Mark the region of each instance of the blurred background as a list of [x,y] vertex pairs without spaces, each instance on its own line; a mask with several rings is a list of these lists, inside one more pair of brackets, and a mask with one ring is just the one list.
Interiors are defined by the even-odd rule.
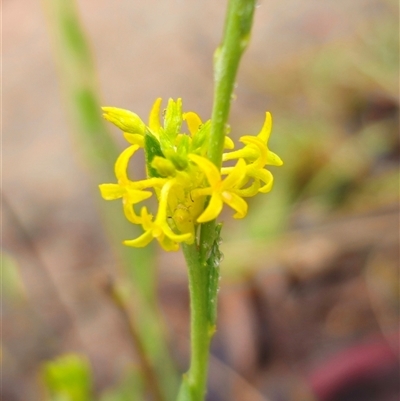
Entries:
[[[74,10],[73,2],[53,1],[3,0],[2,148],[2,401],[80,400],[125,401],[146,399],[160,401],[174,400],[178,375],[188,368],[189,326],[187,278],[181,253],[162,253],[157,246],[141,252],[122,248],[121,241],[138,235],[130,226],[120,228],[121,204],[101,201],[97,185],[112,180],[113,159],[125,145],[119,131],[102,123],[100,105],[130,109],[146,120],[154,98],[182,97],[185,111],[195,110],[206,121],[212,108],[212,55],[221,38],[226,2],[181,0],[133,1],[78,0]],[[251,198],[248,218],[233,222],[229,211],[223,218],[223,255],[218,331],[212,344],[208,401],[359,401],[394,401],[399,399],[399,127],[399,13],[397,0],[286,0],[261,0],[257,8],[251,43],[241,62],[230,120],[232,138],[260,131],[266,109],[272,113],[274,121],[270,147],[285,160],[283,168],[271,168],[276,181],[272,193]],[[137,167],[132,174],[143,174],[143,167]]]

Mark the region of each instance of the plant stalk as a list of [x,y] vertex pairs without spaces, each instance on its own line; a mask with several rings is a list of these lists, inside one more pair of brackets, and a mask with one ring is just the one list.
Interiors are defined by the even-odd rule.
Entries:
[[[215,330],[215,322],[210,317],[209,312],[211,307],[210,302],[216,302],[216,296],[217,286],[212,291],[216,294],[210,294],[210,269],[217,269],[219,265],[214,265],[214,258],[210,257],[216,238],[216,224],[215,220],[201,225],[199,246],[194,245],[182,245],[189,272],[189,282],[191,318],[191,361],[188,373],[184,377],[180,392],[177,401],[203,401],[206,393],[206,388],[210,343]],[[237,71],[241,57],[249,42],[256,1],[252,0],[229,0],[222,43],[216,50],[214,57],[214,80],[215,84],[211,131],[209,141],[209,147],[208,158],[220,169],[222,162],[222,156],[227,124]]]
[[187,376],[191,396],[190,401],[199,401],[203,400],[205,392],[207,377],[207,370],[209,355],[209,348],[212,335],[209,330],[208,311],[208,267],[206,263],[200,263],[199,253],[195,244],[191,245],[184,245],[183,248],[184,255],[188,266],[191,316],[191,364]]
[[[238,67],[242,56],[250,40],[250,35],[256,3],[256,0],[229,0],[225,23],[223,38],[221,44],[216,50],[214,54],[214,98],[211,121],[212,121],[209,143],[209,147],[208,158],[220,169],[222,162],[222,156],[228,120]],[[204,261],[214,241],[215,229],[215,220],[201,225],[200,249],[202,262]]]

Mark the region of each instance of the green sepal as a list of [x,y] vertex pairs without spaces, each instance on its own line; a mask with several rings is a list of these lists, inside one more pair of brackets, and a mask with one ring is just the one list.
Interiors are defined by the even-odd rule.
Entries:
[[166,155],[175,153],[175,149],[174,142],[170,140],[170,138],[165,135],[163,130],[161,131],[160,129],[160,140],[159,145],[160,143],[160,148],[163,154]]
[[190,152],[195,154],[204,155],[207,151],[208,139],[210,134],[211,126],[211,120],[208,120],[208,121],[201,125],[198,131],[194,136],[192,140]]
[[164,123],[164,136],[168,139],[170,143],[174,144],[177,136],[180,133],[182,124],[182,103],[181,99],[177,99],[176,103],[173,99],[169,99],[165,114]]
[[172,161],[166,158],[157,156],[154,156],[154,157],[151,164],[152,168],[154,168],[161,177],[168,177],[175,176],[176,172],[176,168],[172,162]]
[[169,101],[165,113],[164,122],[164,126],[163,130],[159,132],[160,143],[162,152],[173,162],[174,155],[176,151],[176,141],[177,137],[181,130],[182,122],[182,103],[181,99],[177,99],[176,103],[173,99],[169,99]]
[[166,157],[173,163],[177,170],[181,170],[179,171],[185,170],[188,165],[188,161],[187,157],[183,157],[174,151],[167,151],[166,153]]
[[188,157],[190,140],[188,136],[184,135],[179,136],[176,141],[178,143],[176,147],[172,145],[165,149],[163,146],[166,142],[161,141],[161,147],[164,154],[166,158],[172,162],[176,169],[181,171],[186,169],[188,165]]
[[174,163],[175,167],[179,170],[183,170],[187,168],[188,164],[188,157],[190,141],[189,137],[185,135],[182,135],[178,138],[179,142],[175,152],[171,152],[168,154],[168,158]]
[[187,135],[183,135],[179,137],[179,142],[177,146],[177,151],[178,155],[187,160],[187,157],[189,152],[190,140],[188,136]]
[[146,168],[148,177],[162,177],[152,165],[153,158],[157,156],[161,157],[165,157],[161,149],[160,143],[155,136],[151,133],[149,129],[146,128],[144,139],[144,146],[145,154]]

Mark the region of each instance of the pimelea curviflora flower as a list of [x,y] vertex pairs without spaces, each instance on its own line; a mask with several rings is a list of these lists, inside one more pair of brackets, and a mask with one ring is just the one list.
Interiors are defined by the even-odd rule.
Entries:
[[[267,147],[272,125],[271,115],[267,112],[263,127],[257,136],[242,136],[240,140],[244,145],[240,150],[233,150],[234,142],[226,135],[225,140],[225,148],[227,152],[223,154],[223,163],[234,161],[234,165],[217,168],[207,157],[211,121],[202,122],[199,116],[193,112],[182,113],[182,99],[170,100],[164,113],[164,123],[160,124],[160,114],[161,98],[155,101],[150,113],[148,126],[134,113],[126,110],[110,107],[103,107],[104,117],[122,130],[124,137],[131,145],[116,159],[115,172],[117,183],[103,184],[99,186],[103,198],[107,200],[122,199],[124,214],[131,223],[141,225],[144,231],[138,238],[124,241],[125,246],[144,247],[155,238],[166,251],[175,251],[179,249],[179,243],[184,242],[190,244],[196,240],[197,225],[216,219],[221,212],[225,203],[235,211],[234,218],[243,218],[247,215],[248,205],[244,198],[254,196],[258,193],[267,193],[272,189],[273,175],[265,167],[269,165],[279,166],[283,164],[282,160]],[[147,177],[141,180],[129,177],[127,171],[130,159],[141,147],[145,154]],[[149,211],[146,205],[142,206],[139,214],[135,209],[136,205],[145,201],[154,195],[158,200],[158,209],[154,217]],[[182,125],[185,120],[189,133],[182,133]]]

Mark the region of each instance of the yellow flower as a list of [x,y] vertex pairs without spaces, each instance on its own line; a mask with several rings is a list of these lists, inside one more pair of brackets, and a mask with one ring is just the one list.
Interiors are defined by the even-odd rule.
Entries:
[[[260,185],[260,181],[261,181],[265,184],[264,185],[259,187],[258,192],[265,193],[271,191],[273,184],[273,176],[271,172],[265,169],[254,168],[256,167],[249,165],[247,166],[246,167],[246,175],[249,177],[254,178],[258,186]],[[253,196],[251,195],[247,195],[248,196]],[[246,196],[246,195],[242,195],[242,196]]]
[[[242,150],[248,152],[252,151],[256,156],[253,162],[246,166],[246,177],[255,179],[254,184],[249,188],[239,191],[240,196],[246,196],[244,197],[254,196],[257,192],[266,193],[272,189],[273,181],[273,176],[271,172],[263,168],[267,164],[269,152],[265,144],[258,138],[260,137],[244,136],[239,140],[247,146]],[[231,172],[233,168],[229,167],[230,168],[222,168],[221,170],[223,174],[227,174]],[[260,186],[260,181],[264,183],[264,185]]]
[[[176,184],[170,194],[168,201],[169,210],[172,212],[172,220],[174,225],[180,233],[192,233],[194,239],[195,237],[196,220],[203,211],[204,207],[205,197],[192,198],[191,194],[191,190],[199,186],[204,180],[204,175],[199,171],[194,172],[196,176],[180,172],[177,172],[175,179]],[[195,177],[199,175],[201,177]]]
[[112,123],[122,130],[125,138],[130,144],[135,145],[139,145],[142,149],[144,146],[144,141],[145,125],[142,121],[138,115],[130,111],[118,108],[112,107],[102,107],[103,113],[104,111],[103,117],[108,121]]
[[[281,166],[283,163],[279,156],[268,149],[268,141],[270,136],[272,124],[272,119],[271,114],[267,111],[263,126],[260,132],[256,137],[250,136],[241,136],[240,141],[246,145],[242,149],[232,152],[223,154],[223,161],[232,160],[238,158],[243,158],[247,161],[246,172],[246,177],[255,179],[253,183],[250,187],[237,191],[238,195],[245,197],[250,196],[254,196],[257,192],[266,193],[272,189],[273,183],[273,177],[272,173],[264,168],[265,165],[270,165]],[[228,174],[232,171],[232,167],[221,169],[222,174]],[[264,185],[259,185],[261,181]]]
[[[234,160],[232,159],[243,158],[248,162],[253,163],[261,157],[264,163],[262,167],[265,165],[281,166],[283,163],[279,156],[268,149],[268,141],[271,133],[272,121],[272,117],[270,113],[266,111],[266,117],[262,128],[260,132],[256,137],[248,136],[244,136],[239,139],[246,144],[242,149],[232,152],[223,154],[223,161]],[[248,141],[249,138],[257,141]]]
[[162,184],[165,180],[156,178],[134,182],[130,181],[127,175],[127,169],[129,161],[135,152],[139,149],[139,145],[133,145],[124,150],[118,158],[115,165],[115,173],[118,183],[116,184],[105,184],[99,185],[102,197],[107,200],[112,200],[122,198],[124,213],[128,220],[135,224],[140,224],[141,220],[135,213],[133,205],[138,203],[151,197],[152,192],[147,191],[143,191],[143,189]]
[[221,175],[217,168],[212,162],[205,158],[191,153],[188,157],[193,162],[203,171],[211,187],[195,189],[191,192],[194,199],[200,196],[211,196],[208,205],[202,214],[198,217],[197,222],[202,223],[215,219],[220,213],[223,207],[223,203],[227,204],[236,211],[234,218],[243,218],[247,214],[248,204],[236,193],[246,174],[246,162],[240,158],[236,165],[223,181]]
[[[158,97],[152,106],[147,127],[136,114],[126,110],[110,107],[103,108],[104,118],[123,130],[124,137],[132,145],[119,156],[115,165],[115,172],[117,183],[100,185],[101,195],[108,200],[122,198],[124,213],[130,222],[141,225],[145,232],[137,238],[123,242],[127,245],[137,247],[144,247],[155,238],[164,250],[177,251],[181,242],[191,244],[195,242],[197,225],[216,219],[226,203],[235,211],[234,218],[243,218],[247,215],[248,205],[243,198],[255,196],[259,192],[265,193],[271,190],[273,183],[273,175],[264,167],[270,165],[279,166],[283,164],[281,159],[267,147],[271,132],[272,118],[267,111],[263,127],[257,136],[246,135],[239,138],[243,145],[242,149],[222,154],[223,162],[236,160],[235,166],[218,168],[207,158],[212,121],[208,120],[203,123],[199,115],[193,112],[182,113],[182,99],[169,99],[161,118],[160,113],[162,99]],[[146,166],[147,179],[135,181],[130,179],[127,172],[129,160],[139,148],[143,148]],[[154,192],[159,202],[158,209],[154,218],[145,205],[138,216],[135,212],[135,205],[151,197]],[[224,149],[234,149],[234,142],[227,135],[230,131],[226,127]],[[182,125],[184,121],[187,127],[186,132]]]
[[125,245],[136,247],[143,247],[148,245],[155,237],[165,251],[175,251],[179,249],[179,242],[193,242],[194,239],[192,233],[178,234],[174,233],[168,224],[167,219],[168,197],[171,189],[174,184],[174,180],[168,180],[163,187],[160,194],[160,199],[158,211],[156,219],[152,222],[152,215],[148,213],[146,207],[143,207],[141,211],[141,224],[145,231],[142,235],[135,239],[123,241]]
[[118,108],[112,107],[102,107],[103,113],[104,111],[103,117],[107,120],[111,122],[123,131],[134,134],[139,134],[144,135],[145,125],[142,121],[138,115],[130,111]]

